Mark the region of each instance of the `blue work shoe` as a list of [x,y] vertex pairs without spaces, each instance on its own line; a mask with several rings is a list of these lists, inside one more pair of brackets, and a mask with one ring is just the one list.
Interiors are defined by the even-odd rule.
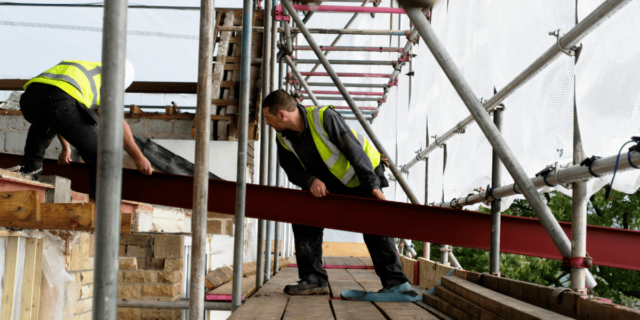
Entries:
[[422,295],[417,293],[408,282],[402,284],[391,288],[383,289],[378,292],[373,292],[357,290],[344,290],[341,294],[341,299],[345,300],[358,301],[387,302],[412,302],[422,300]]

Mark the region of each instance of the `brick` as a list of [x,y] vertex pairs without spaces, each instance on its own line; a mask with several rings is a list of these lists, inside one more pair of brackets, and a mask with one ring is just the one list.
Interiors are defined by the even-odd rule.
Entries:
[[161,271],[157,273],[157,275],[158,281],[156,282],[163,283],[172,284],[181,283],[182,279],[182,271]]
[[167,271],[175,271],[182,270],[183,268],[183,263],[182,259],[165,259],[164,262],[164,270]]
[[117,319],[120,320],[139,320],[141,317],[141,309],[135,308],[118,308],[117,311]]
[[150,267],[150,269],[155,270],[163,270],[165,265],[165,259],[161,258],[151,258]]
[[26,141],[27,136],[27,132],[6,132],[5,147],[5,151],[12,153],[23,154],[24,148]]
[[170,297],[174,297],[180,293],[180,286],[177,284],[173,285],[143,285],[143,296],[153,296]]
[[137,259],[133,257],[119,257],[119,269],[122,270],[137,270]]
[[89,285],[85,285],[81,286],[79,292],[80,290],[79,298],[83,299],[92,297],[93,295],[93,284],[87,284]]
[[23,130],[24,122],[24,118],[20,116],[12,116],[10,120],[11,128],[16,131],[21,131]]
[[141,312],[141,319],[147,320],[176,320],[181,318],[181,310],[154,309],[143,309]]
[[11,117],[5,116],[0,116],[0,130],[7,130],[8,128],[9,118]]
[[123,279],[125,283],[154,283],[158,282],[158,271],[142,270],[138,270],[136,271],[123,271]]
[[146,257],[150,256],[149,247],[142,246],[136,245],[127,245],[126,255],[132,257]]
[[121,234],[120,239],[120,244],[131,244],[135,245],[146,246],[150,245],[152,237],[152,236],[148,235],[128,234]]
[[92,309],[92,301],[91,297],[86,299],[81,299],[77,300],[75,307],[75,314],[80,314]]
[[70,271],[75,271],[91,269],[93,266],[89,266],[90,236],[88,233],[79,233],[73,246],[72,245],[71,256]]
[[119,248],[119,256],[125,256],[126,250],[125,251],[126,246],[124,245],[120,245]]
[[129,125],[133,134],[136,135],[143,135],[145,132],[145,121],[141,120],[135,120],[129,119],[131,120],[126,120]]
[[92,314],[91,310],[90,310],[86,312],[81,314],[77,314],[73,316],[73,320],[91,320],[92,318]]
[[153,249],[155,258],[182,258],[183,254],[184,236],[168,235],[160,235],[154,237],[154,247]]
[[150,265],[150,258],[141,257],[137,257],[136,256],[138,269],[149,269]]
[[94,256],[95,250],[95,234],[90,234],[90,245],[89,256],[92,257]]
[[142,295],[142,284],[119,284],[118,287],[118,299],[133,299],[137,300],[141,299]]
[[94,275],[93,271],[82,271],[84,272],[80,272],[80,280],[79,284],[83,285],[91,283],[93,283]]

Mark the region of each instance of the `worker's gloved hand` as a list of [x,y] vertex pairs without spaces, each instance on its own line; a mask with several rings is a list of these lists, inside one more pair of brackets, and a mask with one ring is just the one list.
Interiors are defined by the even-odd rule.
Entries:
[[381,200],[386,200],[386,199],[384,195],[381,191],[380,189],[374,189],[373,191],[372,189],[372,194],[373,198],[375,198]]
[[139,172],[144,175],[150,176],[153,172],[153,169],[150,163],[146,157],[143,156],[138,159],[135,160],[136,167]]
[[315,179],[311,186],[310,190],[313,196],[320,198],[325,196],[329,194],[324,183],[318,179]]
[[64,165],[68,165],[71,164],[71,159],[70,157],[71,153],[70,149],[66,148],[68,149],[62,148],[64,149],[60,152],[58,160],[58,164]]

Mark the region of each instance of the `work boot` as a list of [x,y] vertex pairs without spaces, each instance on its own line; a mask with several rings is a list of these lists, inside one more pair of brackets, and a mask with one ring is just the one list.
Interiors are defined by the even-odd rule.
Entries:
[[305,280],[301,280],[295,285],[286,285],[283,291],[287,294],[292,295],[329,295],[329,288],[327,283],[321,284],[311,283]]

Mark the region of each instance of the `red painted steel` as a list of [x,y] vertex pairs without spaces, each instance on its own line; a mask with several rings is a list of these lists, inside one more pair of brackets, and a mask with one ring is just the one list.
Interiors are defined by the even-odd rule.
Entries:
[[[367,7],[361,6],[357,7],[353,6],[342,6],[320,5],[303,5],[293,4],[293,8],[298,11],[330,12],[336,12],[369,13],[380,13],[401,14],[405,14],[404,9],[400,8],[378,7]],[[280,7],[281,5],[277,6]]]
[[[373,78],[388,78],[392,75],[391,74],[387,74],[367,73],[338,73],[336,74],[340,77],[352,77]],[[325,72],[300,72],[301,76],[327,76],[329,75]],[[288,78],[292,78],[294,77],[292,73],[290,73]]]
[[[362,47],[340,46],[320,46],[321,51],[338,51],[361,52],[399,52],[399,53],[403,52],[403,48],[389,47]],[[294,46],[293,49],[296,50],[303,50],[308,51],[312,50],[310,46]]]
[[[384,92],[351,92],[350,90],[349,94],[352,95],[360,95],[379,96],[383,96]],[[313,93],[316,94],[332,94],[339,95],[342,94],[338,91],[318,91],[314,90]],[[302,95],[308,93],[304,90],[301,91]]]
[[[334,109],[341,110],[351,110],[351,108],[347,106],[333,106]],[[358,109],[363,110],[375,111],[378,108],[374,107],[358,107]],[[305,105],[303,106],[307,108],[311,107],[315,107],[316,106],[309,105]]]
[[[246,217],[256,218],[301,224],[437,243],[446,243],[450,245],[488,250],[490,246],[490,215],[484,213],[395,202],[333,195],[329,195],[325,198],[316,198],[306,191],[295,190],[247,184]],[[122,198],[128,200],[188,209],[192,208],[193,177],[155,173],[149,177],[140,175],[136,170],[123,170]],[[640,251],[640,231],[593,226],[587,226],[587,249],[595,265],[614,267],[640,271],[640,254],[633,254]],[[562,260],[561,255],[537,219],[508,216],[502,216],[501,252]],[[230,214],[235,214],[235,182],[210,180],[208,205],[209,211]],[[72,180],[72,188],[76,191],[88,193],[89,189],[88,170],[81,164],[59,165],[54,160],[45,160],[43,174],[63,176]],[[0,167],[10,167],[20,164],[22,156],[0,154]],[[559,222],[568,237],[571,231],[571,223]]]

